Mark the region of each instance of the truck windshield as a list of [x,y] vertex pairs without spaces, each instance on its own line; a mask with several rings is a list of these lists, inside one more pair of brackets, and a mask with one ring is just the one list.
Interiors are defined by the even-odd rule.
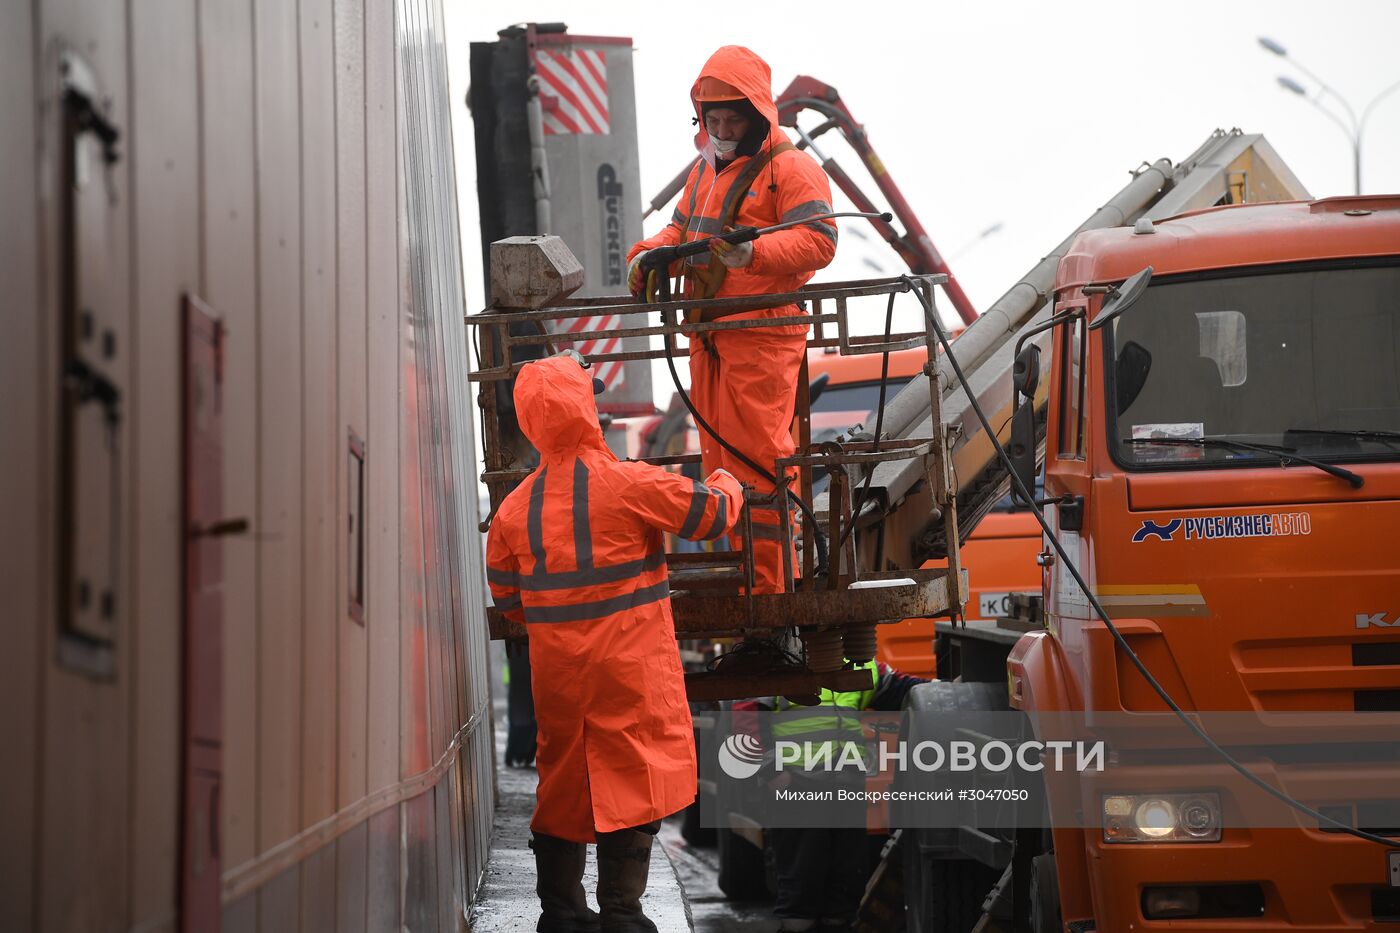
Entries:
[[[1277,461],[1280,449],[1327,462],[1400,458],[1400,268],[1392,257],[1385,265],[1357,261],[1346,266],[1297,266],[1248,275],[1197,276],[1153,282],[1141,300],[1110,325],[1107,384],[1115,459],[1127,466],[1191,468],[1255,461]],[[1155,438],[1234,440],[1244,443],[1151,443]]]
[[[860,421],[869,413],[873,413],[879,402],[880,380],[833,385],[829,384],[811,407],[812,412],[831,412],[854,413],[853,423]],[[903,376],[889,376],[886,389],[886,405],[891,402],[911,377]],[[868,426],[873,425],[873,417]]]

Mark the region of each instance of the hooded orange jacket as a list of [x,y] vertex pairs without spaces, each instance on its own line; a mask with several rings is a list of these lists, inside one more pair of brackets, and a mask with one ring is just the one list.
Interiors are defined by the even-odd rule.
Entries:
[[[692,170],[669,224],[654,236],[637,242],[628,253],[629,263],[639,252],[656,247],[673,245],[721,233],[721,219],[728,194],[752,157],[737,156],[716,173],[715,153],[703,123],[701,103],[697,98],[703,78],[713,78],[738,88],[770,124],[761,152],[790,141],[779,125],[777,109],[772,96],[770,67],[755,52],[740,46],[724,46],[711,55],[692,87],[691,96],[697,119],[702,121],[694,142],[701,157]],[[728,270],[715,298],[795,291],[832,260],[836,252],[837,232],[835,221],[827,219],[766,235],[753,241],[753,259],[748,267]],[[831,212],[831,191],[826,175],[810,155],[792,148],[776,154],[755,180],[739,206],[735,225],[762,227]],[[737,314],[732,319],[785,316],[797,313],[790,307]],[[719,261],[707,253],[685,261],[698,267]],[[683,295],[694,298],[698,292],[693,277],[688,276]]]
[[595,834],[643,825],[681,810],[694,799],[697,779],[691,720],[674,632],[662,532],[671,532],[693,540],[717,539],[732,527],[742,506],[742,489],[731,475],[718,471],[705,485],[641,462],[619,462],[603,441],[589,375],[568,357],[554,357],[526,365],[518,375],[514,396],[522,430],[540,453],[542,463],[501,504],[487,539],[487,577],[497,609],[528,627],[533,689],[539,733],[537,806],[531,827],[535,832],[579,842],[592,842]]

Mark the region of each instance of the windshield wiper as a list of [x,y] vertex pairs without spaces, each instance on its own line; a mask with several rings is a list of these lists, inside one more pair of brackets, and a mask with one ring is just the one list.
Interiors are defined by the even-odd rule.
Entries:
[[1386,442],[1400,442],[1400,432],[1371,430],[1318,429],[1310,428],[1290,428],[1285,431],[1285,435],[1292,434],[1303,434],[1345,437]]
[[1361,488],[1364,484],[1364,478],[1353,472],[1328,463],[1298,454],[1291,448],[1254,444],[1221,437],[1182,438],[1178,437],[1156,437],[1152,438],[1124,438],[1125,443],[1136,445],[1158,445],[1191,446],[1205,448],[1246,450],[1267,454],[1277,459],[1282,467],[1294,462],[1310,465],[1347,482],[1354,488]]

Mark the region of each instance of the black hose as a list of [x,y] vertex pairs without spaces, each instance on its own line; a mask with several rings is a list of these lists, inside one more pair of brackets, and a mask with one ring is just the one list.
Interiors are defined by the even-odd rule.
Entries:
[[[676,245],[652,248],[644,255],[643,268],[656,274],[660,301],[670,301],[671,291],[668,271],[670,264],[678,259],[707,252],[714,241],[722,240],[737,245],[780,230],[830,219],[858,217],[889,223],[893,218],[890,213],[846,212],[829,212],[764,228],[742,227],[710,237]],[[668,366],[676,392],[700,429],[704,431],[741,462],[778,487],[778,478],[756,463],[724,439],[700,416],[680,382],[674,363],[671,343],[663,338]],[[802,511],[813,532],[817,553],[816,576],[826,576],[829,570],[829,551],[827,538],[814,512],[802,497],[790,490],[786,493]],[[890,309],[887,313],[886,343],[888,339],[893,300],[892,294]],[[882,374],[881,403],[881,418],[883,413],[884,379]],[[888,351],[885,355],[885,374],[888,366]]]
[[[880,450],[887,386],[889,362],[889,352],[887,348],[882,355],[882,368],[878,404],[871,452],[876,453]],[[871,463],[859,493],[854,499],[851,520],[843,531],[837,549],[838,554],[842,551],[856,525],[856,521],[865,504],[877,464]],[[892,314],[896,294],[891,291],[887,308],[885,324],[884,343],[889,344],[892,329]]]
[[923,307],[925,317],[935,333],[983,429],[991,441],[1002,465],[1019,495],[1026,501],[1049,541],[1098,616],[1133,665],[1157,695],[1188,728],[1200,740],[1228,766],[1247,780],[1287,806],[1341,832],[1394,849],[1396,840],[1351,827],[1307,806],[1253,773],[1214,740],[1183,711],[1151,673],[1117,628],[1048,524],[1032,493],[1021,480],[1002,444],[994,433],[956,358],[930,304],[908,276],[901,276],[913,288]]
[[[778,481],[773,474],[744,454],[719,435],[699,413],[694,406],[688,394],[682,386],[675,365],[671,340],[663,337],[667,363],[675,390],[699,428],[709,435],[727,451],[737,459],[773,484],[777,489]],[[827,539],[815,514],[802,497],[790,490],[787,494],[803,512],[813,532],[817,553],[816,576],[826,576],[829,570],[829,553]],[[780,516],[780,521],[785,521],[787,516]]]

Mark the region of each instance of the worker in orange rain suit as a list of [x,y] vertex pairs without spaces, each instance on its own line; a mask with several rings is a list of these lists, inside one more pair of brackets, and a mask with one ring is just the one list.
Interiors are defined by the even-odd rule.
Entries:
[[695,797],[697,782],[692,725],[675,637],[662,532],[693,539],[715,539],[729,531],[737,517],[743,496],[739,481],[721,469],[701,483],[641,462],[619,462],[605,444],[593,396],[596,382],[567,354],[527,364],[517,378],[514,397],[522,431],[540,452],[540,465],[502,503],[490,529],[487,547],[488,581],[497,608],[527,628],[539,735],[537,804],[531,824],[542,910],[538,931],[597,930],[597,917],[588,909],[581,884],[586,842],[598,842],[598,899],[604,931],[655,931],[638,903],[646,885],[650,848],[661,818],[687,807]]
[[[707,237],[737,225],[762,227],[832,212],[827,176],[811,157],[793,147],[779,126],[768,64],[747,48],[726,45],[711,56],[692,87],[691,98],[701,127],[694,142],[702,155],[691,172],[670,223],[655,236],[636,243],[629,252],[629,286],[634,295],[644,296],[646,275],[641,260],[647,250]],[[690,342],[691,395],[697,411],[721,437],[772,474],[776,458],[791,456],[796,384],[805,350],[806,324],[714,332]],[[834,220],[801,225],[736,246],[721,243],[669,271],[685,274],[684,296],[705,298],[795,291],[835,257],[837,234]],[[752,510],[756,593],[783,591],[783,560],[778,537],[778,514],[773,508]],[[759,493],[772,492],[773,484],[729,453],[701,427],[702,467],[727,469]],[[785,317],[801,313],[795,305],[729,315],[724,320]]]

